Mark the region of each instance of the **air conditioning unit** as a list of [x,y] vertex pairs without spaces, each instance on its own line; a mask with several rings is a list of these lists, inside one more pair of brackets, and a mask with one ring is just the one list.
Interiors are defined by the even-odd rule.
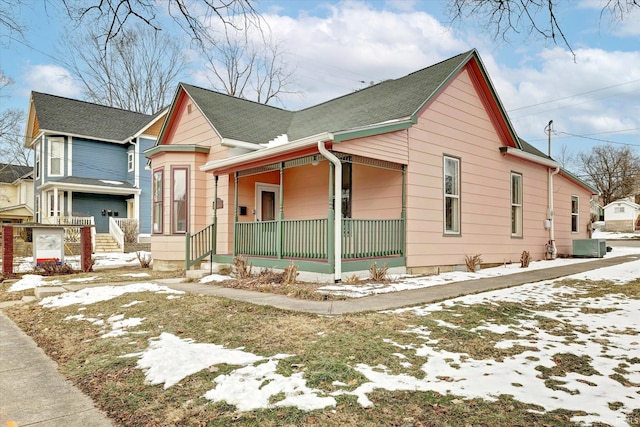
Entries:
[[573,242],[573,257],[596,258],[602,258],[606,253],[606,239],[574,239]]

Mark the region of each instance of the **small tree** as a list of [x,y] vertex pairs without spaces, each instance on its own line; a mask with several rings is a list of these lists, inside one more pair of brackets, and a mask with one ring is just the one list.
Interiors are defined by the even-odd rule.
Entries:
[[616,200],[634,195],[638,190],[638,181],[640,174],[640,157],[633,152],[629,146],[615,146],[611,144],[593,147],[590,153],[579,153],[578,158],[583,172],[589,181],[601,194],[603,205],[606,205]]

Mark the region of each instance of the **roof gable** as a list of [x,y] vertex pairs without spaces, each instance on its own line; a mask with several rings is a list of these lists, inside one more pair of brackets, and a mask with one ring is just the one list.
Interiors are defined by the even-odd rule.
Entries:
[[33,171],[33,167],[9,164],[0,163],[0,183],[12,183],[18,179],[24,177]]
[[[123,142],[132,137],[159,117],[96,104],[38,92],[32,92],[28,128],[33,129],[35,124],[39,130],[51,132],[81,136],[101,140],[115,142]],[[33,133],[30,137],[36,137]]]
[[369,87],[299,111],[289,111],[249,101],[187,84],[181,83],[172,105],[172,111],[182,89],[189,96],[221,138],[230,139],[258,144],[268,142],[285,133],[290,142],[322,133],[337,133],[353,131],[368,127],[402,122],[415,123],[419,114],[436,94],[467,64],[474,63],[473,71],[482,82],[483,92],[491,100],[494,117],[509,145],[518,146],[515,135],[475,50],[471,50],[400,78],[385,81]]

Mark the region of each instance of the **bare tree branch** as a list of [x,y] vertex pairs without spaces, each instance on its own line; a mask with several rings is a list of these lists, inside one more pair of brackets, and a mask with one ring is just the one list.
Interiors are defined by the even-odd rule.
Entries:
[[581,163],[583,173],[587,176],[589,181],[600,191],[603,204],[606,205],[613,201],[633,195],[638,190],[637,183],[640,176],[640,157],[634,154],[629,146],[618,147],[608,144],[603,146],[595,146],[590,153],[579,153],[578,158]]
[[282,94],[295,93],[289,89],[293,84],[294,70],[289,68],[284,59],[285,54],[281,49],[279,44],[266,37],[264,32],[260,31],[258,40],[248,38],[246,32],[234,31],[228,31],[224,34],[225,42],[217,42],[202,51],[207,63],[207,78],[214,89],[231,95],[265,104],[279,102]]
[[[23,132],[24,111],[15,108],[5,109],[0,112],[0,161],[5,163],[29,166],[31,155],[31,151],[23,146],[24,141]],[[2,91],[14,83],[12,79],[6,76],[4,72],[0,69],[0,99],[8,96]]]
[[160,2],[153,0],[62,0],[68,15],[75,21],[79,23],[86,20],[90,20],[100,28],[104,29],[103,34],[96,34],[104,40],[103,49],[107,46],[109,42],[118,37],[127,27],[127,21],[132,18],[155,30],[159,30],[163,28],[156,16],[160,13],[160,8],[165,7],[168,13],[179,26],[198,44],[211,44],[213,41],[208,30],[213,20],[221,21],[224,27],[231,27],[244,30],[250,26],[260,26],[260,16],[253,5],[253,0],[167,0]]
[[151,27],[136,31],[124,29],[105,50],[101,49],[100,31],[90,30],[79,38],[68,40],[67,45],[71,51],[69,56],[71,71],[83,85],[86,98],[92,102],[144,113],[155,113],[167,105],[186,67],[187,60],[184,56],[184,47],[177,39],[155,32]]
[[[452,22],[472,19],[478,22],[489,31],[493,33],[494,37],[509,42],[511,35],[526,32],[529,36],[535,33],[544,39],[548,39],[557,45],[559,41],[566,46],[576,59],[572,46],[563,29],[563,25],[560,21],[556,12],[558,5],[563,0],[454,0],[449,4],[448,13]],[[601,19],[607,11],[614,18],[622,20],[635,9],[640,7],[640,0],[608,0],[601,10]]]

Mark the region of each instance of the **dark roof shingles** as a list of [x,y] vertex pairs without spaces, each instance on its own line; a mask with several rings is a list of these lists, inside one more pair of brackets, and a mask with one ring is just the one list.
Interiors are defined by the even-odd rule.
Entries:
[[23,177],[29,173],[33,171],[33,167],[9,164],[0,163],[0,182],[5,183],[13,183],[17,179]]
[[31,92],[40,129],[50,131],[89,137],[94,139],[116,141],[124,141],[134,135],[152,120],[153,116],[120,109],[57,96],[38,92]]

